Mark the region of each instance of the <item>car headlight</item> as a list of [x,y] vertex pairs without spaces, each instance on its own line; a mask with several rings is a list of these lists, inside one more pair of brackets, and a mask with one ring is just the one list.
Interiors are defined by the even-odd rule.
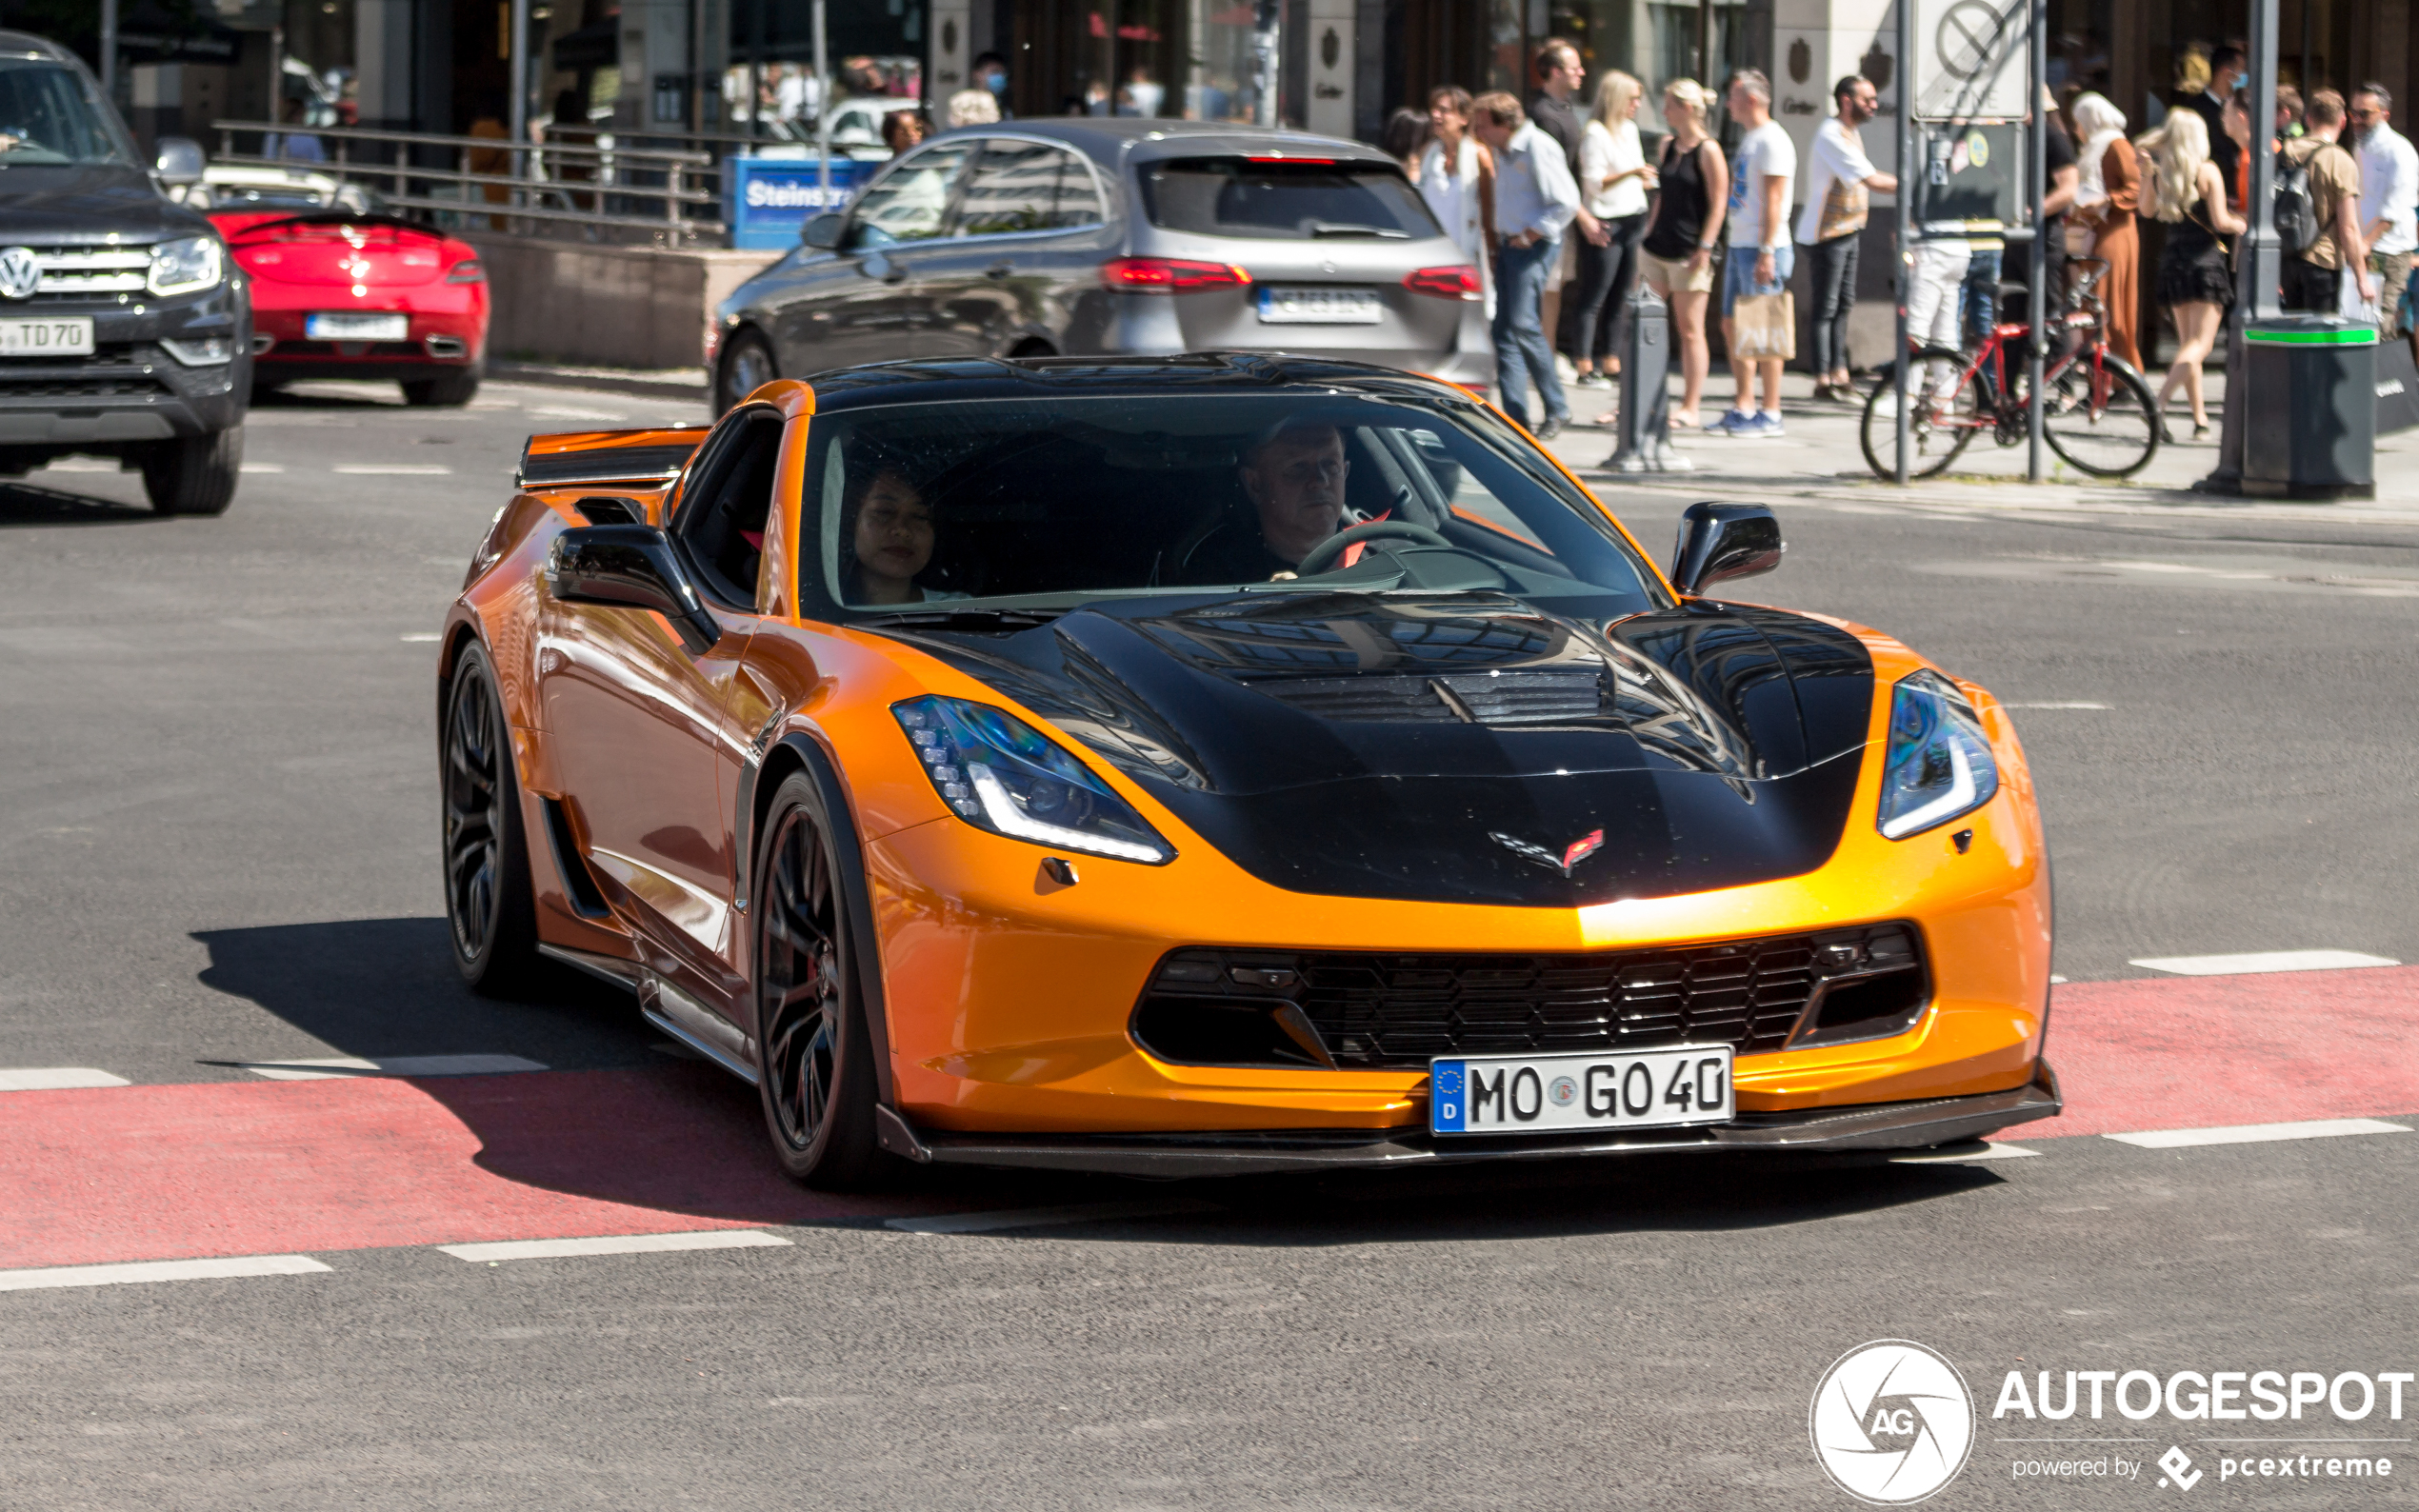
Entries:
[[1939,825],[1982,806],[1994,795],[1999,785],[1998,769],[1977,712],[1952,684],[1928,668],[1909,674],[1895,686],[1888,733],[1877,824],[1885,838],[1902,839]]
[[214,236],[193,236],[158,244],[152,248],[148,286],[152,294],[167,295],[189,292],[215,286],[225,274],[221,245]]
[[1173,848],[1135,811],[1073,755],[1022,721],[1000,709],[962,700],[934,696],[902,702],[892,707],[939,794],[958,816],[980,827],[1042,846],[1155,865],[1173,859]]

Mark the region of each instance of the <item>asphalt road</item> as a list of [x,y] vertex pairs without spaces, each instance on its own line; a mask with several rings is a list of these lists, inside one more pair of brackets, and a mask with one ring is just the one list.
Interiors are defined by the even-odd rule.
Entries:
[[[112,1098],[150,1099],[205,1140],[267,1086],[253,1066],[340,1057],[516,1055],[557,1074],[466,1079],[443,1100],[488,1187],[580,1196],[783,1242],[744,1248],[490,1262],[442,1253],[448,1209],[414,1209],[412,1110],[377,1144],[302,1153],[378,1175],[333,1198],[264,1176],[223,1211],[170,1201],[160,1223],[266,1233],[332,1202],[389,1238],[290,1246],[329,1268],[303,1274],[11,1292],[0,1269],[0,1506],[220,1506],[1848,1507],[1809,1449],[1808,1403],[1827,1364],[1869,1339],[1918,1340],[1954,1360],[1978,1401],[1978,1441],[1941,1507],[2061,1506],[2182,1494],[2216,1505],[2398,1505],[2419,1501],[2419,1413],[2233,1425],[2235,1435],[2385,1440],[2359,1452],[2410,1457],[2382,1480],[2220,1478],[2215,1422],[1992,1419],[2006,1370],[2419,1370],[2417,1139],[2390,1134],[2153,1149],[2041,1126],[2009,1134],[2035,1156],[1926,1164],[1677,1158],[1425,1174],[1169,1184],[962,1174],[872,1203],[810,1203],[766,1178],[751,1095],[677,1059],[619,994],[570,984],[542,1002],[496,1006],[463,992],[445,958],[437,881],[432,633],[530,431],[699,417],[650,399],[494,386],[468,411],[409,410],[375,386],[329,386],[254,410],[244,490],[223,520],[156,520],[132,477],[84,464],[0,488],[0,1067],[103,1067],[130,1088],[0,1094],[0,1122],[56,1109],[42,1169],[0,1176],[90,1183],[97,1243],[143,1220],[110,1205],[114,1173],[174,1168],[180,1141],[111,1142]],[[2418,962],[2419,524],[2254,508],[2206,514],[2014,508],[1867,489],[1778,498],[1791,548],[1782,573],[1741,595],[1879,625],[2018,706],[2058,865],[2058,972],[2105,995],[2161,989],[2138,958],[2324,948]],[[1734,477],[1699,489],[1609,490],[1644,540],[1662,549],[1688,496],[1756,497]],[[892,1227],[937,1213],[1066,1207],[1052,1222],[943,1234]],[[2108,1477],[2018,1478],[2014,1462],[2038,1454],[2118,1462]],[[2165,1045],[2220,1089],[2251,1068]],[[2189,1453],[2191,1490],[2156,1488],[2170,1445]]]

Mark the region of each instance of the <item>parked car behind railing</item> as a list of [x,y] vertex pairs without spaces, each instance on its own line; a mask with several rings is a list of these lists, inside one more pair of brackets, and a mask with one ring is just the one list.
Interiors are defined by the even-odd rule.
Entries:
[[1150,119],[1023,120],[948,132],[893,161],[843,210],[809,220],[801,246],[718,306],[705,354],[725,409],[764,381],[867,362],[914,357],[1146,354],[1214,349],[1282,351],[1378,363],[1476,386],[1491,382],[1493,366],[1478,272],[1435,220],[1396,162],[1365,145],[1289,131]]

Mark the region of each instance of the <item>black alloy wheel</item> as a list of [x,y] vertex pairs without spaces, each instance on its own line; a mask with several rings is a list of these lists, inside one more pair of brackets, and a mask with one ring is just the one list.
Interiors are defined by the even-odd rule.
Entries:
[[441,746],[442,848],[447,909],[455,965],[473,990],[496,996],[524,986],[538,967],[533,900],[509,727],[487,654],[473,643],[458,658],[446,700]]
[[717,413],[727,412],[746,399],[757,388],[781,376],[770,348],[760,334],[749,329],[733,334],[720,363],[721,383],[716,405]]
[[766,819],[755,876],[754,979],[761,1095],[769,1132],[786,1173],[809,1185],[844,1191],[882,1184],[895,1174],[896,1163],[880,1150],[873,1122],[875,1077],[839,869],[818,787],[808,775],[796,772],[776,791]]

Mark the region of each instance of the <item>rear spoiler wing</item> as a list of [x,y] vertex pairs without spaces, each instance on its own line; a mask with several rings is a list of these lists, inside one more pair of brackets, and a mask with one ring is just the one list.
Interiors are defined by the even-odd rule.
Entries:
[[531,435],[526,444],[513,480],[517,488],[537,490],[620,484],[660,489],[676,478],[710,431],[703,424],[647,428]]

